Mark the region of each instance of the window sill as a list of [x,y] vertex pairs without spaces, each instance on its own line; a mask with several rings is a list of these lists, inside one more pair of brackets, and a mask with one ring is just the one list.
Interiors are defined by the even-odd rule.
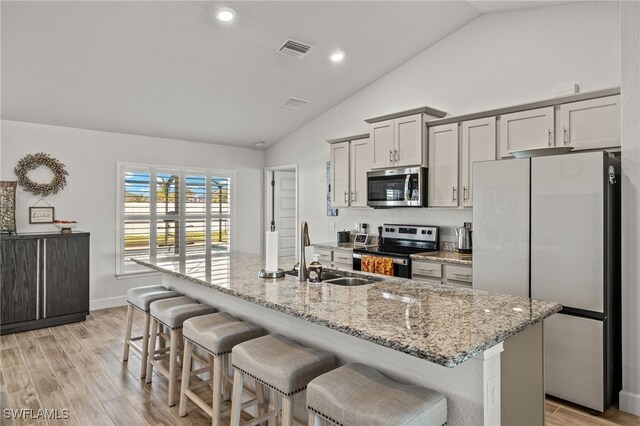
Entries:
[[144,277],[159,276],[163,274],[161,272],[153,271],[141,271],[139,272],[134,272],[116,273],[115,275],[118,280],[130,279],[135,278]]

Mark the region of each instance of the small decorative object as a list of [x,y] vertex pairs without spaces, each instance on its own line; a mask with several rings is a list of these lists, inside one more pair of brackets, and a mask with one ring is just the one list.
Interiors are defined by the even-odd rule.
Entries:
[[54,207],[50,206],[44,207],[29,207],[29,224],[41,224],[54,223]]
[[0,232],[11,234],[16,232],[15,211],[15,198],[17,181],[0,181]]
[[61,229],[61,233],[64,234],[70,234],[72,233],[72,229],[76,227],[78,222],[74,221],[60,220],[55,220],[54,222],[55,226]]
[[327,210],[327,216],[338,216],[338,210],[331,207],[331,195],[332,191],[331,184],[332,168],[331,162],[326,162],[326,190],[327,196],[326,194]]
[[[29,154],[20,160],[14,169],[14,171],[18,178],[18,183],[23,189],[36,195],[47,196],[51,194],[55,194],[61,190],[66,186],[66,177],[68,173],[65,168],[65,165],[58,160],[43,152],[33,154]],[[36,169],[41,166],[49,169],[53,175],[52,181],[45,183],[40,183],[32,181],[28,176],[29,172]]]

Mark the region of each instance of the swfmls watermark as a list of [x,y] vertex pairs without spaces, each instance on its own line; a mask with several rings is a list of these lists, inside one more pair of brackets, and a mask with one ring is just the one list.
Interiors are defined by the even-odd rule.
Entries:
[[28,409],[23,408],[19,409],[3,409],[3,419],[34,419],[57,420],[62,420],[69,419],[70,415],[69,409]]

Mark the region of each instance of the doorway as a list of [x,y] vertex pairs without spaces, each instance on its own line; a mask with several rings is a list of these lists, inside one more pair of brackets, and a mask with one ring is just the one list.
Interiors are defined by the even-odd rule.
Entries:
[[265,168],[265,231],[269,231],[273,215],[274,224],[279,235],[279,258],[286,260],[296,260],[298,209],[298,168],[296,163],[291,165],[274,166]]

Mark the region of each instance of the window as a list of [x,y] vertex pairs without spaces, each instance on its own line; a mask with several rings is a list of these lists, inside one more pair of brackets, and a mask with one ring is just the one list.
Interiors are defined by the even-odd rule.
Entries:
[[133,257],[148,257],[157,262],[204,259],[218,253],[224,253],[230,251],[231,233],[231,189],[233,172],[225,171],[169,168],[141,165],[119,164],[118,225],[118,256],[117,275],[148,271],[129,259]]

